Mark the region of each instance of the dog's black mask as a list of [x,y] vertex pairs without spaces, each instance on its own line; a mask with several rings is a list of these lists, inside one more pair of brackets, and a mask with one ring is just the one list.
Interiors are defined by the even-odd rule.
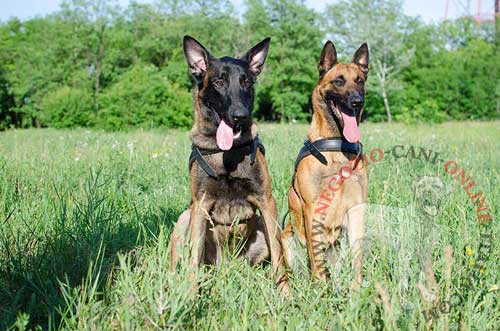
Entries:
[[247,131],[251,124],[254,99],[254,85],[256,78],[262,71],[269,47],[270,38],[265,39],[252,48],[242,58],[223,57],[218,59],[213,57],[207,49],[192,37],[184,36],[183,48],[190,72],[194,79],[198,89],[198,96],[201,101],[200,108],[202,115],[213,124],[214,132],[222,121],[233,129],[235,136],[242,132]]

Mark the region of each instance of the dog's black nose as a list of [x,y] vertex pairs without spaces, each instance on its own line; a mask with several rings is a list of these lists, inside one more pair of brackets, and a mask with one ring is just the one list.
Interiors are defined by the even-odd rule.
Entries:
[[363,104],[363,99],[360,97],[356,96],[351,99],[351,105],[354,109],[358,109],[362,108]]

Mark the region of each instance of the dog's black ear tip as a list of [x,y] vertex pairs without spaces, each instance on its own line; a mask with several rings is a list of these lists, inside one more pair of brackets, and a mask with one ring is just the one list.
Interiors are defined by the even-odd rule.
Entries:
[[324,45],[323,47],[323,51],[324,50],[332,51],[336,53],[336,49],[334,44],[331,40],[327,40]]
[[195,38],[189,35],[185,35],[183,38],[183,42],[184,44],[191,43],[200,44]]
[[194,38],[188,35],[185,35],[183,38],[183,46],[185,47],[194,41]]
[[262,40],[262,41],[258,44],[266,47],[270,44],[271,38],[271,37],[266,37],[266,38]]

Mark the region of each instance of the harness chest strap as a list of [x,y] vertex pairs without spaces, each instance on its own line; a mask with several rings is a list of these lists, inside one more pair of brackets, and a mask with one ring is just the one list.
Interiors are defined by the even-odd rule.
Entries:
[[313,142],[306,140],[296,159],[295,164],[294,171],[292,179],[292,187],[294,180],[296,171],[302,159],[310,155],[312,155],[319,161],[326,166],[328,163],[326,157],[320,152],[342,152],[354,154],[356,155],[356,162],[353,168],[356,168],[357,164],[361,158],[363,153],[363,146],[360,142],[356,143],[351,143],[346,140],[342,138],[325,138]]
[[[189,169],[191,169],[192,165],[195,161],[198,162],[199,166],[204,170],[207,175],[215,179],[219,179],[219,178],[216,172],[210,164],[204,159],[203,155],[210,155],[224,152],[223,150],[217,149],[201,149],[193,144],[191,148],[191,153],[189,159]],[[245,154],[250,154],[250,162],[252,166],[255,163],[257,151],[259,148],[264,155],[265,153],[265,149],[260,139],[257,135],[253,140],[241,145],[233,147],[230,151],[235,150],[248,148],[249,152]]]
[[[300,151],[295,162],[294,172],[292,178],[291,187],[297,192],[294,185],[294,181],[296,172],[301,160],[310,155],[312,155],[324,165],[328,164],[326,157],[320,152],[342,152],[354,154],[356,155],[356,162],[353,168],[356,168],[360,159],[362,158],[363,152],[363,146],[361,142],[355,143],[351,143],[342,138],[325,138],[312,142],[308,140],[304,140],[304,145]],[[284,229],[287,216],[289,212],[287,211],[282,219],[281,228]]]

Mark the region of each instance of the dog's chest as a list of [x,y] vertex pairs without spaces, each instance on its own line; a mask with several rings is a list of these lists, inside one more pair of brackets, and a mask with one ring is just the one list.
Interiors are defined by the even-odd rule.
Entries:
[[213,199],[213,207],[210,212],[211,217],[217,224],[232,224],[241,220],[245,220],[251,218],[255,213],[255,209],[248,201],[248,197],[255,194],[255,188],[252,182],[247,180],[230,178],[219,178],[217,185],[209,185],[206,191],[209,199]]
[[314,188],[311,192],[313,194],[306,199],[315,203],[321,203],[321,198],[328,200],[328,204],[333,206],[337,209],[348,209],[358,204],[366,202],[367,196],[367,177],[365,167],[354,169],[353,170],[348,162],[338,163],[330,162],[330,166],[324,166],[316,162],[309,169],[301,178],[308,177],[310,186]]
[[245,220],[251,218],[255,213],[255,207],[248,202],[248,198],[263,195],[263,185],[261,173],[261,168],[258,162],[251,164],[249,157],[243,157],[240,162],[224,159],[223,153],[215,155],[211,155],[205,159],[214,169],[218,176],[217,180],[206,175],[199,166],[196,171],[196,177],[194,188],[194,193],[197,199],[207,199],[212,202],[212,208],[208,212],[213,221],[218,224],[232,224],[240,220]]

